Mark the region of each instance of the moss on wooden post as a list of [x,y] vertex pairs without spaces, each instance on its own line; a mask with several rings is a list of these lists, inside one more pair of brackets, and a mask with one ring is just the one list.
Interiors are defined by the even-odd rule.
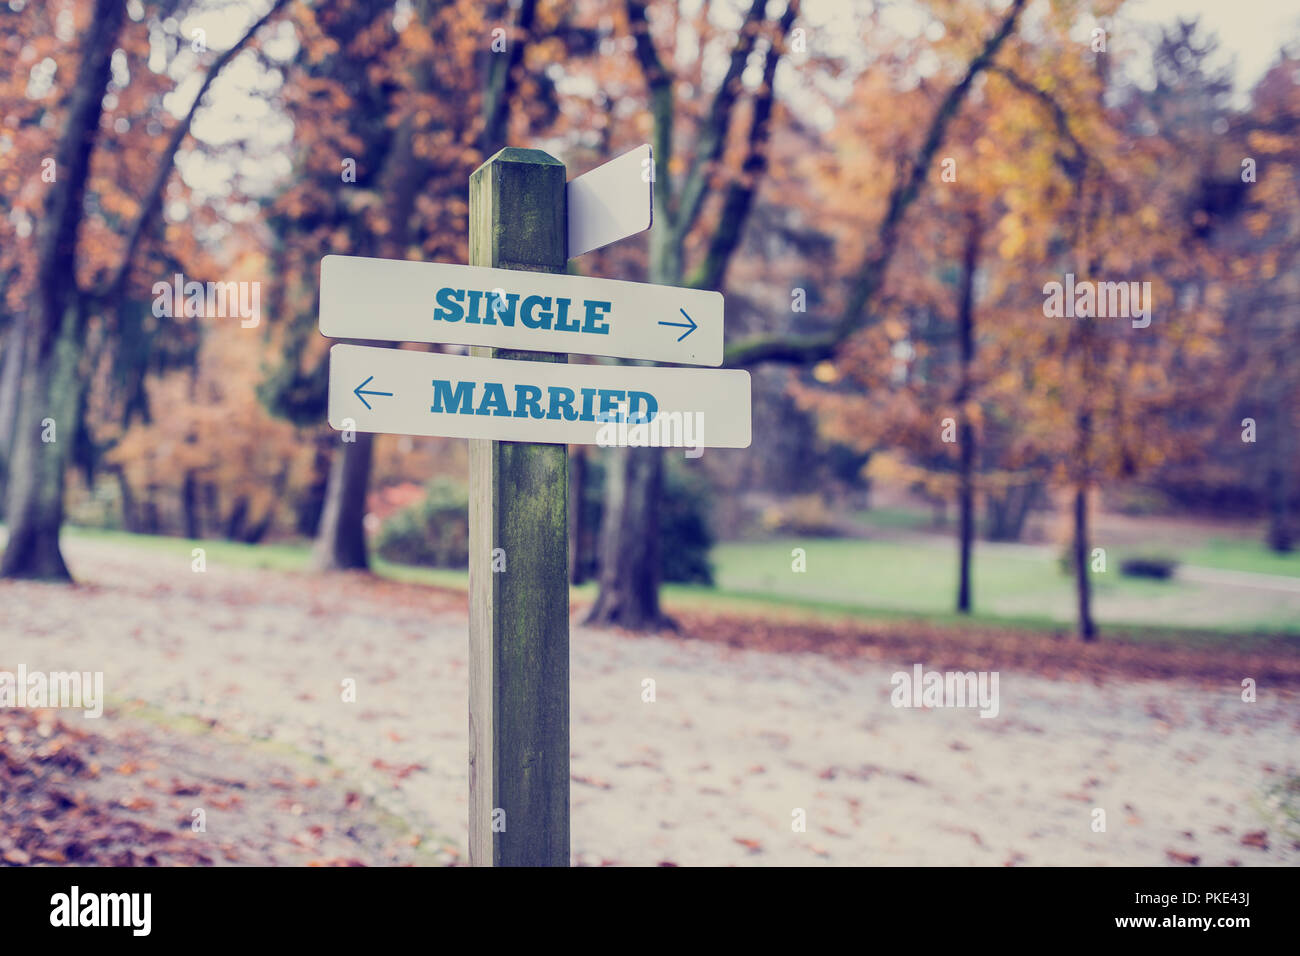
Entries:
[[[569,613],[567,567],[567,457],[565,445],[470,440],[470,728],[469,761],[470,791],[469,850],[473,865],[568,866],[570,856],[569,803]],[[567,263],[564,165],[542,151],[506,147],[470,175],[469,264],[538,272],[564,273]],[[563,362],[567,355],[478,348],[473,354],[516,359]]]

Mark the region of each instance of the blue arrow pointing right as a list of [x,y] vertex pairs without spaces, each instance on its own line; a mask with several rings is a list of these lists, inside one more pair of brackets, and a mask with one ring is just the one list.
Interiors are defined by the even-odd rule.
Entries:
[[698,326],[684,309],[678,309],[688,322],[682,323],[661,321],[657,324],[668,326],[685,328],[687,331],[678,337],[677,342],[681,341],[695,330]]

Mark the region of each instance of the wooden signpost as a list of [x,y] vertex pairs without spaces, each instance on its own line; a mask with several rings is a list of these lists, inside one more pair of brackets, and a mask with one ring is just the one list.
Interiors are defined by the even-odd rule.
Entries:
[[569,618],[566,443],[601,443],[745,447],[751,442],[750,380],[745,371],[567,364],[567,351],[715,366],[722,356],[722,296],[716,293],[563,275],[569,258],[650,227],[649,147],[641,147],[567,184],[563,164],[539,150],[503,148],[470,176],[470,266],[326,256],[322,263],[320,328],[328,336],[369,340],[445,342],[473,345],[471,357],[336,344],[330,353],[329,420],[334,427],[379,432],[467,437],[470,441],[469,854],[473,865],[568,866],[570,858],[569,801]]
[[[470,439],[469,810],[469,852],[472,865],[568,866],[570,861],[569,800],[569,595],[567,577],[567,452],[565,446]],[[470,264],[557,274],[566,268],[565,167],[542,151],[505,148],[470,176]],[[483,349],[475,353],[525,361],[564,362],[566,355]],[[502,572],[491,569],[494,553],[505,563]]]

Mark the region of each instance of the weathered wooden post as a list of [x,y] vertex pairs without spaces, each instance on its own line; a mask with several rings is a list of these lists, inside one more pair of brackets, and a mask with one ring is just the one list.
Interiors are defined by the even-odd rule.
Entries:
[[[566,445],[470,439],[469,807],[469,852],[472,865],[568,866],[570,861],[569,621]],[[566,167],[543,151],[505,147],[470,175],[469,264],[534,272],[563,273],[566,268]],[[566,363],[565,354],[474,347],[474,355]]]
[[328,419],[332,427],[363,432],[454,437],[470,439],[469,852],[473,865],[568,866],[570,855],[567,443],[748,448],[751,438],[750,378],[743,370],[660,368],[567,363],[567,352],[717,367],[723,359],[723,298],[715,292],[564,275],[568,259],[651,228],[653,200],[651,147],[643,145],[566,183],[564,165],[540,150],[503,148],[470,176],[469,265],[326,255],[321,262],[319,331],[333,338],[470,344],[474,357],[339,343],[330,348]]

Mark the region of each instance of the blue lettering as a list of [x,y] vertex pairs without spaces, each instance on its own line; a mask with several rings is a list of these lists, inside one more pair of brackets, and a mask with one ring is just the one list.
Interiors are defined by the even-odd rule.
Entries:
[[[533,295],[528,297],[523,300],[520,311],[520,319],[527,328],[549,330],[551,326],[552,314],[549,310],[551,305],[551,298]],[[534,313],[540,305],[542,310],[534,319]]]
[[495,324],[499,321],[501,325],[514,328],[516,311],[519,295],[514,293],[493,292],[489,293],[488,308],[483,324],[488,325]]
[[449,380],[432,380],[432,385],[434,389],[434,397],[431,413],[446,413],[471,414],[472,408],[472,395],[476,382],[459,381],[453,393]]
[[612,307],[612,303],[593,300],[585,301],[586,313],[582,331],[586,333],[601,334],[608,334],[610,330],[608,325],[604,323],[607,318],[606,314]]
[[540,404],[542,392],[539,387],[532,385],[515,384],[516,402],[514,417],[529,417],[539,419],[544,417]]
[[434,314],[434,319],[449,322],[459,321],[463,316],[463,290],[446,287],[438,290],[436,294],[436,301],[439,307]]
[[567,298],[557,298],[556,303],[557,313],[554,327],[556,331],[568,332],[569,331],[575,332],[580,331],[580,324],[576,318],[572,320],[568,320],[568,313],[571,300]]
[[620,422],[625,419],[617,407],[626,394],[623,390],[599,389],[600,399],[598,421],[605,422]]
[[483,297],[483,293],[476,290],[471,290],[467,293],[468,297],[468,307],[466,319],[467,324],[482,324],[478,314],[480,301]]
[[480,415],[509,416],[510,411],[504,391],[503,384],[489,382],[484,384],[484,391],[482,399],[475,414]]
[[549,411],[545,418],[552,420],[560,420],[573,421],[579,419],[579,415],[572,406],[576,396],[572,389],[560,386],[550,386],[548,390],[549,394]]
[[[651,422],[657,415],[658,408],[657,401],[652,394],[640,391],[632,391],[628,392],[629,400],[628,422],[634,424],[643,424]],[[643,404],[646,409],[642,412],[638,412],[638,404]]]

